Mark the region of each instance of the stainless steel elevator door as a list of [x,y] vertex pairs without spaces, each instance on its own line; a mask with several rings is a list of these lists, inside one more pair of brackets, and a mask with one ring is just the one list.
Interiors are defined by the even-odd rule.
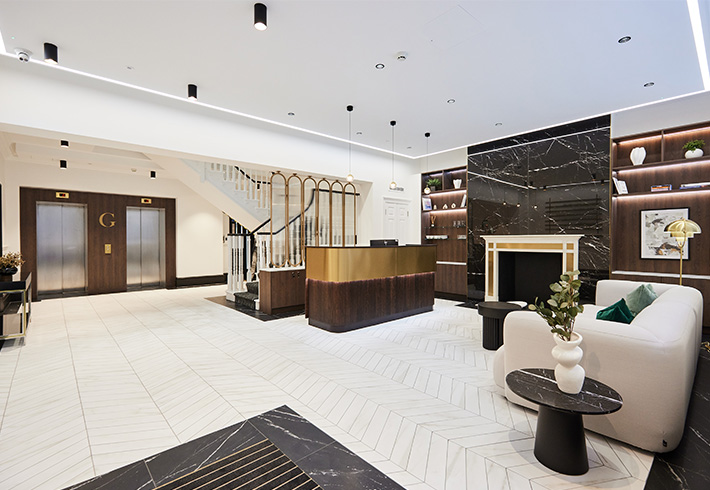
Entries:
[[86,262],[87,258],[86,215],[86,206],[71,204],[37,203],[37,281],[38,293],[56,293],[84,291],[86,287]]
[[127,288],[134,289],[148,287],[157,287],[165,285],[165,229],[164,210],[127,207],[126,216],[127,260]]

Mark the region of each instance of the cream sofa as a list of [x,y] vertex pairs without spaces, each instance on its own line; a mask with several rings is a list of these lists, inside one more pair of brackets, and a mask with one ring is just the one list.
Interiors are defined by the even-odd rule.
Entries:
[[[642,283],[617,280],[602,280],[597,283],[596,305],[585,305],[585,311],[575,322],[575,330],[583,336],[582,348],[585,353],[580,364],[585,368],[587,376],[603,382],[620,393],[624,403],[621,411],[608,415],[584,416],[585,428],[643,449],[655,452],[666,452],[675,448],[682,438],[688,405],[695,374],[702,331],[703,301],[701,293],[693,288],[669,284],[651,283],[659,297],[650,305],[638,314],[630,325],[596,319],[596,312],[624,297]],[[496,352],[494,360],[494,375],[496,383],[505,390],[507,400],[537,410],[537,405],[532,404],[515,395],[505,384],[505,376],[515,369],[535,367],[554,368],[555,363],[550,353],[555,344],[546,322],[532,311],[512,312],[506,317],[504,327],[504,345]]]

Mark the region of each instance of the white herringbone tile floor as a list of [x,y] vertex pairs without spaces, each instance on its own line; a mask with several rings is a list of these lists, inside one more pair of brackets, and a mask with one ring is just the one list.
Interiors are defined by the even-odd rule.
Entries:
[[519,489],[529,490],[587,488],[642,489],[654,456],[590,432],[587,437],[590,471],[584,476],[562,476],[538,464],[532,453],[537,413],[508,403],[492,379],[492,353],[481,347],[481,322],[476,310],[456,307],[454,302],[438,300],[432,312],[344,334],[332,334],[309,326],[302,316],[262,322],[203,298],[223,295],[225,286],[174,290],[160,290],[46,300],[33,304],[33,321],[25,340],[7,341],[0,352],[0,489],[57,489],[106,472],[284,404],[286,404],[405,487],[412,490]]

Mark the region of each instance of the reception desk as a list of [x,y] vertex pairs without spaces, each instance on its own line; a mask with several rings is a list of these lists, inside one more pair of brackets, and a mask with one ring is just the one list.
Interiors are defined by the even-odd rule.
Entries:
[[434,278],[436,267],[436,247],[430,245],[373,248],[367,247],[306,247],[306,314],[309,324],[333,332],[344,332],[432,310],[434,302]]

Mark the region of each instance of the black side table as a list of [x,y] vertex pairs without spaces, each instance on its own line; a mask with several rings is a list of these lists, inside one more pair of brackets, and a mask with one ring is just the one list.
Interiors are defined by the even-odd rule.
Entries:
[[570,475],[581,475],[589,470],[582,415],[592,415],[613,413],[621,408],[623,403],[621,396],[615,390],[600,382],[587,377],[580,393],[575,395],[566,394],[558,389],[552,369],[529,368],[510,372],[506,377],[506,382],[512,391],[523,398],[539,405],[534,453],[539,462],[557,472]]
[[487,301],[478,303],[477,307],[479,313],[482,317],[482,343],[484,348],[488,350],[497,350],[503,343],[503,326],[505,317],[512,311],[521,310],[520,306],[512,303]]

